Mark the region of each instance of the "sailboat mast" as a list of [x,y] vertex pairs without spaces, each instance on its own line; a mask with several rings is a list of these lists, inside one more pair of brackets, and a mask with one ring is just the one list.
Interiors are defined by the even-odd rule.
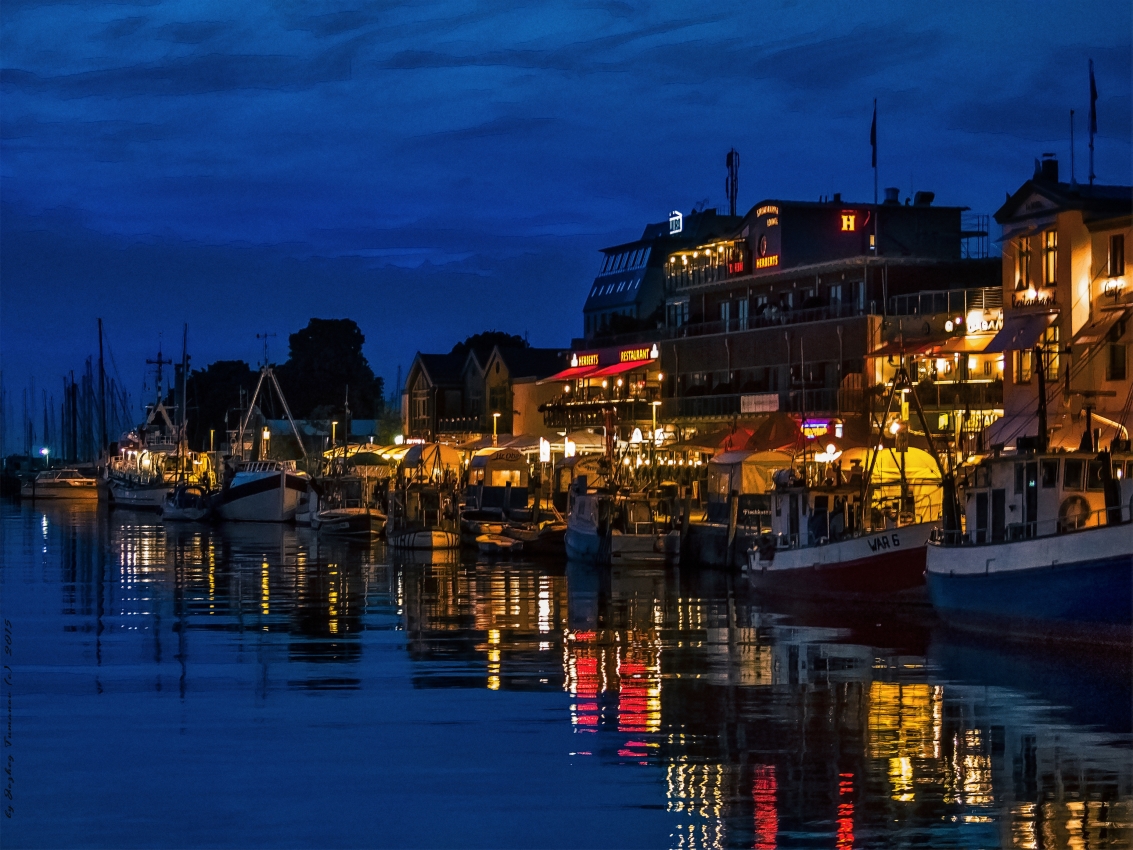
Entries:
[[100,441],[99,450],[100,454],[106,450],[108,445],[106,395],[106,380],[103,351],[103,325],[102,318],[98,318],[99,369],[99,391],[100,413]]

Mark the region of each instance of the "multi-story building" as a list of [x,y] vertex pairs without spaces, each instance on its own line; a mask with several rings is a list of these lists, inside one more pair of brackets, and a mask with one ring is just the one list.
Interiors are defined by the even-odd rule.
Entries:
[[[837,195],[817,202],[763,200],[730,229],[688,245],[672,247],[663,263],[664,312],[658,326],[602,336],[603,348],[591,336],[575,347],[579,367],[554,377],[563,381],[562,394],[544,408],[548,418],[583,420],[588,401],[593,416],[614,402],[623,425],[644,427],[654,417],[683,429],[704,429],[775,410],[808,417],[844,417],[866,413],[901,355],[934,356],[923,380],[984,379],[990,385],[965,403],[986,405],[990,413],[1001,406],[997,373],[985,375],[983,363],[960,365],[961,343],[942,366],[933,347],[967,331],[967,316],[976,309],[991,311],[978,331],[985,333],[997,323],[999,260],[987,258],[987,219],[966,215],[965,208],[933,206],[933,193],[921,192],[902,205],[897,190],[890,189],[883,204],[851,203]],[[937,406],[954,407],[957,393],[945,393]],[[953,423],[932,418],[932,428],[951,428]],[[963,331],[956,329],[956,316],[964,316]],[[636,351],[650,352],[653,357],[637,359]]]
[[1129,318],[1133,308],[1133,290],[1128,284],[1125,260],[1133,235],[1133,187],[1059,182],[1058,161],[1047,155],[1032,175],[994,215],[1003,229],[1002,290],[1005,310],[1004,327],[986,350],[1004,352],[1004,419],[993,426],[988,435],[993,444],[1013,445],[1020,436],[1036,436],[1040,376],[1046,393],[1051,444],[1077,448],[1082,442],[1087,411],[1093,428],[1100,428],[1108,438],[1129,424],[1131,393]]

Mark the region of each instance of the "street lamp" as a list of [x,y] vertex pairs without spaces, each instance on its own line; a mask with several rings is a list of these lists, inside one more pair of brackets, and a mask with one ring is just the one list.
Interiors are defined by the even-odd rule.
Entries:
[[270,440],[271,435],[269,429],[266,425],[262,431],[262,442],[261,451],[264,460],[267,460],[269,456]]
[[652,417],[652,433],[651,435],[654,443],[656,443],[657,419],[657,408],[661,405],[661,401],[657,400],[651,401]]
[[500,412],[493,412],[493,447],[498,446],[498,421],[500,416]]

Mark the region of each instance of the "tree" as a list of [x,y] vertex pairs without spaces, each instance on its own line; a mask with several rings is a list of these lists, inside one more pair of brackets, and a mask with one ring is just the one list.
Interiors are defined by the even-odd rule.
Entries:
[[[216,361],[202,370],[195,370],[191,372],[187,381],[188,409],[188,426],[190,446],[202,449],[208,449],[210,429],[219,433],[216,442],[218,446],[227,439],[226,430],[237,428],[240,414],[237,409],[248,402],[259,377],[245,361]],[[225,419],[231,409],[227,425]],[[241,400],[241,389],[246,395]]]
[[501,331],[491,330],[472,335],[454,346],[450,354],[458,354],[464,357],[470,350],[476,352],[483,366],[495,345],[506,348],[526,348],[530,347],[529,343],[522,337]]
[[383,407],[383,380],[375,375],[361,351],[365,338],[355,321],[348,319],[311,319],[305,328],[289,336],[289,359],[275,371],[295,418],[311,418],[318,407],[323,415],[328,409],[336,413],[343,411],[349,388],[349,405],[352,418],[370,419],[380,417]]

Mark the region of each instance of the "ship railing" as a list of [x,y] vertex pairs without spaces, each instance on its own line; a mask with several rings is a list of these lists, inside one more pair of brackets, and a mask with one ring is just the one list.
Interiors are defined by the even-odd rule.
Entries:
[[929,539],[934,543],[945,546],[966,546],[996,544],[1032,539],[1048,538],[1096,528],[1130,523],[1133,519],[1133,500],[1128,504],[1111,506],[1089,512],[1070,514],[1056,519],[1006,524],[1002,530],[980,527],[971,530],[949,531],[939,528],[933,530]]

